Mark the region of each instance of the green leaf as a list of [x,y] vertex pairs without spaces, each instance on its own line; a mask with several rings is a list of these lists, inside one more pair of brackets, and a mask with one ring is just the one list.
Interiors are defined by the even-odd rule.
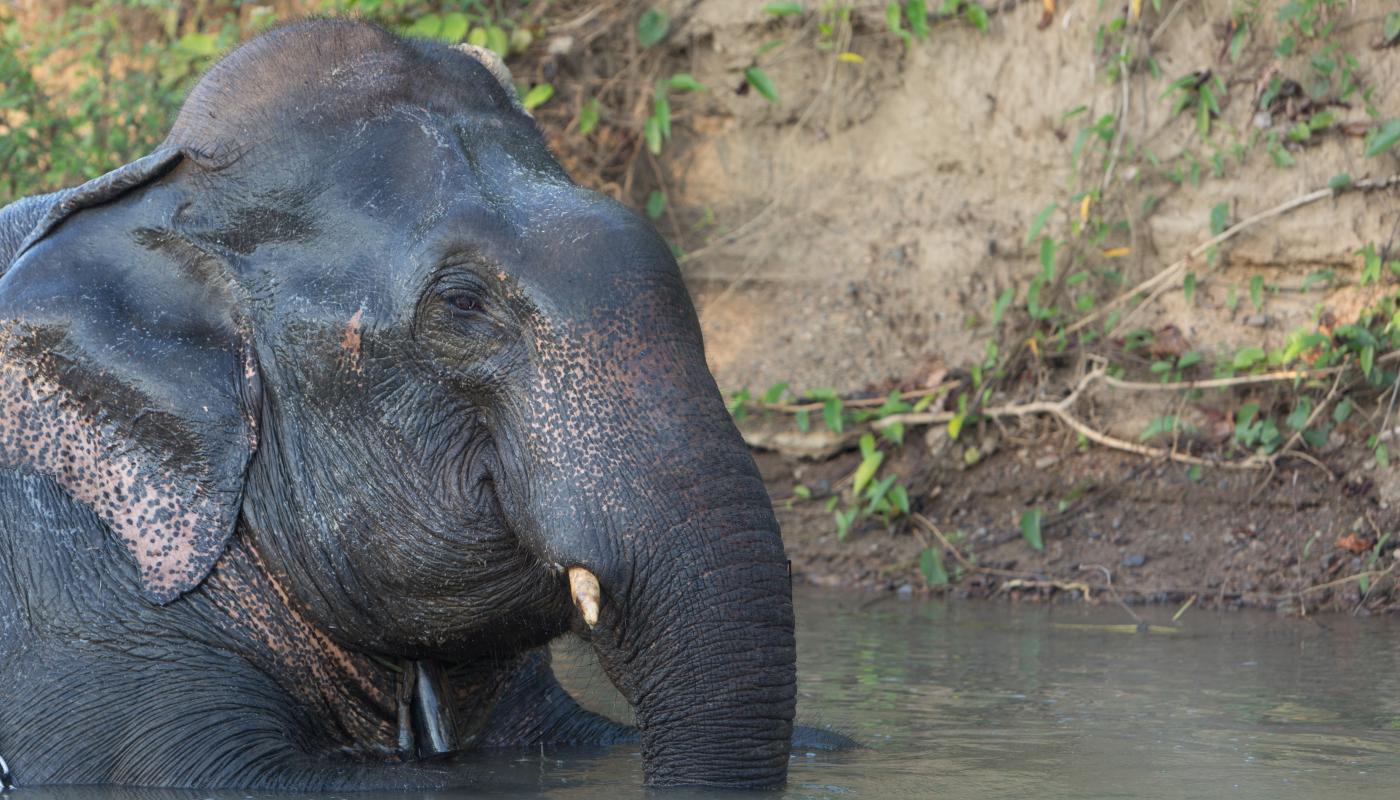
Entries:
[[794,421],[800,432],[807,433],[810,429],[810,412],[806,410],[802,410],[794,413]]
[[1188,304],[1194,303],[1193,302],[1197,284],[1197,277],[1195,272],[1187,272],[1184,278],[1183,285],[1183,290],[1185,299]]
[[707,90],[707,87],[702,84],[689,73],[678,73],[671,76],[668,81],[669,88],[676,91],[685,91],[702,92]]
[[1340,424],[1344,423],[1350,416],[1354,407],[1350,399],[1344,397],[1338,404],[1333,413],[1333,419],[1335,423]]
[[858,442],[859,450],[863,458],[869,458],[877,452],[874,435],[870,433],[865,433],[859,438]]
[[1241,349],[1236,353],[1232,362],[1233,369],[1242,370],[1251,368],[1265,359],[1267,355],[1263,348],[1256,346],[1250,346]]
[[906,6],[906,14],[909,20],[910,30],[917,39],[924,40],[929,37],[928,13],[926,0],[909,0]]
[[671,114],[669,101],[665,95],[659,92],[654,99],[654,105],[652,117],[657,120],[661,134],[664,139],[670,139],[672,130],[671,127]]
[[1387,151],[1400,141],[1400,118],[1396,118],[1387,121],[1369,137],[1365,153],[1365,157],[1375,157]]
[[549,100],[554,95],[554,87],[548,83],[543,83],[534,86],[527,92],[521,102],[523,107],[527,110],[533,110]]
[[1236,436],[1240,435],[1240,431],[1248,428],[1260,411],[1260,406],[1256,403],[1247,403],[1240,407],[1236,414]]
[[1392,12],[1386,16],[1383,28],[1383,43],[1389,43],[1400,37],[1400,12]]
[[1362,348],[1359,356],[1359,360],[1363,375],[1369,379],[1371,375],[1374,364],[1375,356],[1375,348],[1372,346],[1366,346]]
[[1245,25],[1240,25],[1232,37],[1229,47],[1229,54],[1231,62],[1238,62],[1248,35],[1249,26]]
[[1048,220],[1051,215],[1057,208],[1057,203],[1051,203],[1042,210],[1033,220],[1027,236],[1026,243],[1029,244],[1034,241]]
[[1220,235],[1227,227],[1228,218],[1229,212],[1229,202],[1221,202],[1213,207],[1210,213],[1210,230],[1213,235]]
[[218,52],[218,41],[216,35],[204,33],[188,33],[179,39],[177,46],[180,50],[193,56],[206,57],[214,55]]
[[895,484],[889,491],[888,496],[892,505],[902,514],[907,515],[910,513],[910,504],[907,490],[905,486],[901,484]]
[[844,540],[849,533],[852,524],[860,509],[854,507],[842,512],[835,512],[835,518],[837,525],[838,540]]
[[964,12],[966,20],[984,34],[988,32],[989,26],[989,17],[986,9],[974,1],[970,0]]
[[1353,180],[1349,173],[1344,172],[1333,176],[1328,182],[1328,187],[1335,191],[1344,189],[1352,185]]
[[777,16],[781,16],[796,15],[804,13],[804,9],[801,3],[795,2],[775,2],[765,5],[763,9],[766,13]]
[[403,32],[405,36],[413,38],[437,38],[442,28],[442,18],[436,14],[427,14],[418,18]]
[[946,586],[949,582],[949,576],[944,565],[940,552],[935,548],[930,547],[923,550],[919,560],[919,569],[929,586]]
[[1291,428],[1296,431],[1303,430],[1312,412],[1313,406],[1311,399],[1305,396],[1299,398],[1297,403],[1294,408],[1286,418],[1285,423]]
[[882,479],[871,483],[865,493],[867,501],[865,513],[872,514],[888,510],[890,506],[886,499],[888,493],[898,476],[894,475],[889,475]]
[[509,35],[501,28],[495,25],[486,27],[487,39],[486,47],[491,50],[503,59],[509,55],[510,44]]
[[865,456],[856,470],[853,477],[853,484],[852,488],[855,495],[859,496],[865,487],[876,474],[884,459],[884,453],[876,451]]
[[785,44],[785,40],[782,38],[777,38],[767,42],[760,46],[756,52],[755,57],[756,58],[760,57],[769,52]]
[[[665,194],[657,190],[653,190],[649,193],[645,208],[646,213],[649,218],[654,220],[659,218],[664,213],[667,203],[667,198]],[[772,402],[765,399],[765,402]]]
[[473,28],[469,33],[467,37],[467,43],[477,47],[487,47],[489,36],[486,28],[479,26]]
[[949,420],[947,428],[949,436],[952,440],[957,440],[959,436],[966,419],[966,412],[959,412]]
[[1312,428],[1308,429],[1303,432],[1303,439],[1312,447],[1319,449],[1327,445],[1330,431],[1327,427],[1322,428]]
[[[778,403],[789,387],[788,382],[780,382],[771,386],[762,396],[761,402],[767,405],[772,405]],[[662,195],[663,208],[666,196]]]
[[752,66],[745,70],[746,82],[771,103],[779,104],[780,100],[777,90],[768,75],[759,66]]
[[647,118],[644,128],[644,135],[650,152],[654,155],[659,155],[662,149],[663,139],[661,126],[659,120],[654,116]]
[[798,484],[793,487],[793,495],[798,498],[805,499],[810,499],[812,495],[811,489],[803,484]]
[[466,15],[459,12],[453,12],[444,16],[441,29],[438,34],[437,38],[452,44],[461,42],[468,32],[470,24]]
[[994,304],[992,323],[994,327],[999,325],[1003,319],[1006,311],[1014,298],[1015,292],[1014,287],[1009,287],[1002,292],[997,298]]
[[1145,442],[1162,435],[1174,432],[1178,427],[1178,419],[1174,416],[1168,415],[1155,418],[1151,421],[1147,427],[1139,437],[1139,441]]
[[841,399],[832,397],[824,401],[822,411],[823,419],[829,430],[835,433],[842,433],[844,428],[843,409],[843,405]]
[[1390,460],[1388,446],[1385,442],[1381,442],[1376,445],[1374,453],[1378,465],[1383,469],[1388,469],[1390,466]]
[[887,25],[891,32],[898,34],[905,34],[902,23],[903,9],[899,2],[889,2],[886,7],[886,19]]
[[881,430],[882,437],[887,439],[897,444],[903,444],[905,432],[905,427],[903,422],[895,422],[885,426]]
[[1257,275],[1251,278],[1250,285],[1250,299],[1256,310],[1261,310],[1263,302],[1263,289],[1264,281],[1263,276]]
[[1055,265],[1056,243],[1051,237],[1046,236],[1041,238],[1039,253],[1039,259],[1042,269],[1042,273],[1047,283],[1054,280],[1055,270]]
[[637,30],[638,40],[643,48],[649,48],[664,39],[669,30],[670,19],[666,12],[656,8],[650,8],[642,14],[637,23]]
[[599,120],[599,115],[600,103],[598,99],[594,98],[585,103],[580,111],[578,124],[578,128],[580,135],[585,136],[589,134],[597,127]]
[[1020,525],[1022,536],[1031,547],[1037,551],[1043,552],[1044,548],[1042,534],[1042,511],[1038,507],[1026,511],[1021,515]]

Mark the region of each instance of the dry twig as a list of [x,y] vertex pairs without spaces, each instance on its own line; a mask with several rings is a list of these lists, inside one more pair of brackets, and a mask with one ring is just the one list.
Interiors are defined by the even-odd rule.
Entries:
[[1328,187],[1310,192],[1248,217],[1193,248],[1185,256],[1135,287],[1123,293],[1066,328],[1065,334],[1077,332],[1101,318],[1108,312],[1144,292],[1151,292],[1147,298],[1121,319],[1110,334],[1118,332],[1139,311],[1147,306],[1164,291],[1169,282],[1192,262],[1214,247],[1259,224],[1320,200],[1353,191],[1374,191],[1400,185],[1400,174],[1382,178],[1358,180],[1345,187],[1336,188]]

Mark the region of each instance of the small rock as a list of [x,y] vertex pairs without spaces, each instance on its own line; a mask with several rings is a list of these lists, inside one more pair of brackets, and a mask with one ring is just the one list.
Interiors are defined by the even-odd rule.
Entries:
[[1038,458],[1034,463],[1035,469],[1045,469],[1055,464],[1061,459],[1056,455],[1052,454]]
[[1123,566],[1132,568],[1141,567],[1146,563],[1148,557],[1143,554],[1138,553],[1126,554],[1122,560]]
[[1263,328],[1268,326],[1270,322],[1269,316],[1265,314],[1249,314],[1242,318],[1242,324],[1247,326]]
[[1182,539],[1183,543],[1189,544],[1194,541],[1194,534],[1191,532],[1182,532]]
[[1270,113],[1266,111],[1260,111],[1254,115],[1252,122],[1255,127],[1260,130],[1266,130],[1272,126],[1272,117]]

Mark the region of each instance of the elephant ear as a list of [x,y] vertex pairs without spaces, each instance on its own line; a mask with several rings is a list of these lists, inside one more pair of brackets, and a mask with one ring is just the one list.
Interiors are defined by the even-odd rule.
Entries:
[[192,204],[179,165],[184,156],[178,149],[155,153],[62,195],[18,249],[18,257],[0,279],[0,465],[47,474],[100,518],[137,562],[142,593],[153,602],[165,604],[198,585],[221,555],[237,522],[247,467],[257,444],[258,372],[230,267],[220,256],[179,233],[177,222]]

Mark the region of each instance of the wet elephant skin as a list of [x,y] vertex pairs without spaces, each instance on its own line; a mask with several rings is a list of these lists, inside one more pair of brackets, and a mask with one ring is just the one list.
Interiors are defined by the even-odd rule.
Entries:
[[[321,20],[279,28],[234,51],[200,81],[160,150],[81,187],[18,202],[0,213],[0,750],[19,785],[96,783],[301,790],[460,785],[471,780],[470,757],[436,751],[549,743],[639,742],[651,785],[772,786],[785,778],[796,693],[790,580],[768,497],[707,369],[696,317],[667,246],[638,216],[568,180],[497,70],[478,56],[347,21]],[[638,715],[635,730],[583,711],[554,682],[544,644],[571,631],[587,639]],[[571,598],[569,568],[595,576],[601,597],[596,625],[587,625]]]

